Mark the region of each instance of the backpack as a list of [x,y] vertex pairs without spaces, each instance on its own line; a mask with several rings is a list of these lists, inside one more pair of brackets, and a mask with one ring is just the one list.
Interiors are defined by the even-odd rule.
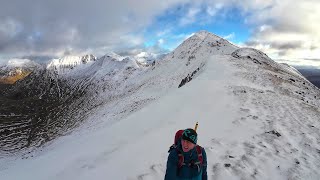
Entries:
[[179,145],[179,141],[181,138],[184,131],[185,130],[178,130],[175,135],[174,143],[170,148],[168,152],[169,152],[173,149],[177,149],[176,150],[178,154],[178,168],[180,168],[184,165],[190,165],[188,166],[195,165],[197,166],[199,171],[200,171],[200,166],[201,168],[203,164],[202,147],[198,145],[196,145],[196,150],[198,157],[198,162],[196,162],[192,164],[188,164],[184,163],[184,157],[181,151],[178,150],[177,147]]

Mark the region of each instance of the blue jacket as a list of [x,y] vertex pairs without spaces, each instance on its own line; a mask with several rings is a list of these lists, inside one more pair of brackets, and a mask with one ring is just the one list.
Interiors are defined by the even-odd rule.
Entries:
[[203,163],[201,169],[200,167],[200,171],[197,166],[193,166],[183,165],[180,169],[178,166],[179,159],[178,155],[178,151],[180,151],[184,156],[184,163],[188,164],[192,161],[194,162],[198,162],[198,155],[196,149],[196,147],[191,150],[187,152],[183,152],[181,145],[180,143],[176,148],[170,150],[167,162],[167,167],[165,176],[165,180],[207,180],[207,159],[205,150],[202,148]]

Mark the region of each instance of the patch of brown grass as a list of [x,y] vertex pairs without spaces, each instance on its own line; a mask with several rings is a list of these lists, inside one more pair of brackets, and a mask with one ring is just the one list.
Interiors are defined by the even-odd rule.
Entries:
[[3,84],[13,84],[17,81],[23,79],[28,76],[31,72],[32,71],[24,71],[26,72],[18,73],[12,76],[0,77],[0,83]]

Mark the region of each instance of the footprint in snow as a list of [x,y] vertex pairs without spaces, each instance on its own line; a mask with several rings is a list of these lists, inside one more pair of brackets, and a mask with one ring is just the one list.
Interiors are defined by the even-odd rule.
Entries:
[[143,173],[137,176],[136,179],[141,180],[148,180],[163,179],[163,175],[165,174],[165,167],[163,165],[159,164],[153,164],[155,165],[151,165],[148,170],[150,172]]

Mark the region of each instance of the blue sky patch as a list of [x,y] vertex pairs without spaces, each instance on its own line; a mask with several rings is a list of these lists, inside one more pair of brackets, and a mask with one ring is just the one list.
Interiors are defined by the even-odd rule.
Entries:
[[235,8],[222,8],[215,10],[214,15],[212,15],[207,6],[201,5],[197,6],[193,6],[190,4],[184,4],[171,8],[167,10],[163,13],[157,16],[153,22],[145,31],[145,39],[149,40],[143,44],[147,47],[158,45],[162,48],[166,49],[171,50],[175,48],[189,35],[200,30],[206,30],[222,37],[229,37],[228,41],[229,40],[233,42],[238,44],[243,43],[248,40],[250,35],[250,31],[249,26],[244,23],[245,16],[239,9]]

